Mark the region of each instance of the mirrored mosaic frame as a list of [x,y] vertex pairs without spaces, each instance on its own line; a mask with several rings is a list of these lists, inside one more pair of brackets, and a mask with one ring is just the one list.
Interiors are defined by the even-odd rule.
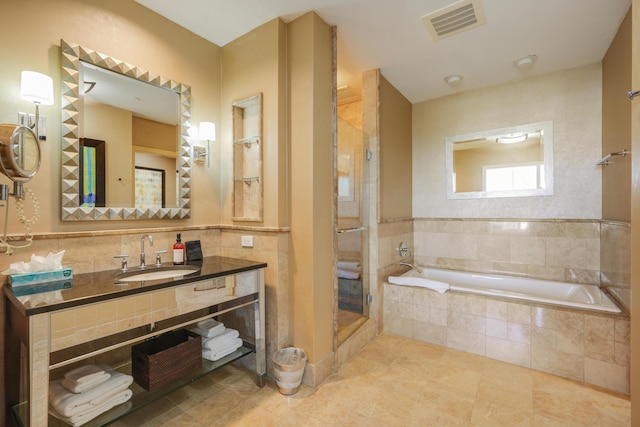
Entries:
[[[61,219],[65,221],[167,219],[186,219],[190,217],[191,199],[191,174],[192,152],[189,135],[191,115],[191,89],[188,85],[154,74],[149,71],[80,45],[61,40],[61,107],[62,111],[61,142]],[[143,82],[176,92],[179,96],[180,108],[180,138],[178,152],[177,167],[179,175],[179,187],[177,207],[171,208],[100,207],[83,207],[79,205],[80,158],[79,123],[80,96],[79,92],[80,62],[86,62]]]

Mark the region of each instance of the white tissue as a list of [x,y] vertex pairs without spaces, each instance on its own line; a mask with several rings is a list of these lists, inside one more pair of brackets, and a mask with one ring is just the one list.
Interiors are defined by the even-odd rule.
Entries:
[[23,261],[10,264],[10,268],[2,272],[3,275],[19,274],[35,272],[59,270],[63,269],[62,261],[65,251],[63,250],[57,253],[48,252],[48,256],[44,257],[32,254],[31,259],[28,263]]

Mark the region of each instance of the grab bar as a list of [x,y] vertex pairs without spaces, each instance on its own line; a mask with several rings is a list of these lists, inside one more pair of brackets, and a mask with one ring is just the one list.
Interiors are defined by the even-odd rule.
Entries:
[[350,228],[338,229],[337,232],[338,234],[347,233],[364,231],[368,229],[367,227],[352,227],[354,228]]
[[610,163],[609,159],[613,156],[623,156],[623,157],[630,153],[631,152],[625,149],[619,152],[614,152],[609,154],[600,160],[597,164],[598,165],[602,166],[606,166],[610,164]]

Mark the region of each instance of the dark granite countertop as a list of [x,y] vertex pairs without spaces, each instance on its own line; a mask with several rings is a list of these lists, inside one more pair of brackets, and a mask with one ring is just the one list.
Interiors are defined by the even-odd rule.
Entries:
[[[267,267],[266,263],[217,256],[205,258],[201,261],[186,262],[185,265],[196,266],[200,269],[191,274],[175,278],[117,283],[116,276],[121,273],[121,269],[74,275],[70,281],[64,281],[41,285],[48,291],[26,295],[16,296],[9,285],[5,284],[3,288],[5,294],[14,306],[25,316],[61,310],[93,303],[102,302],[117,298],[168,288],[175,287],[188,283]],[[130,268],[127,272],[151,272],[158,267],[152,266],[142,270],[137,267]],[[161,267],[175,267],[169,263],[165,263]],[[21,292],[16,288],[17,293]]]

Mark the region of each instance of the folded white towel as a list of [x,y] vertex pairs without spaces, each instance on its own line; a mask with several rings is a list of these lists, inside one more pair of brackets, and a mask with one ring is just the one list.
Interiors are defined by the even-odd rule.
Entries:
[[203,337],[214,337],[219,335],[223,333],[226,329],[223,323],[217,321],[211,318],[210,319],[206,319],[197,323],[197,326],[189,330]]
[[[127,402],[132,396],[132,390],[128,389],[123,390],[112,396],[109,400],[105,401],[98,405],[93,406],[89,409],[83,412],[74,415],[70,417],[66,417],[60,414],[53,408],[49,406],[49,413],[55,417],[75,427],[78,427],[85,424],[105,412],[110,410],[116,406]],[[125,410],[128,408],[122,408]]]
[[357,272],[348,270],[338,269],[338,278],[349,279],[359,279],[361,275],[361,274],[358,270]]
[[81,393],[94,387],[108,380],[112,375],[100,367],[95,365],[84,365],[70,371],[65,374],[61,383],[65,388],[74,393]]
[[337,265],[338,269],[348,270],[353,271],[359,271],[361,270],[361,266],[360,262],[354,261],[338,261]]
[[211,350],[203,349],[202,353],[202,357],[208,360],[216,361],[232,353],[242,346],[243,342],[241,338],[235,338],[231,343],[224,347],[215,350]]
[[79,383],[92,381],[106,372],[101,367],[94,365],[84,365],[67,372],[64,374],[64,378]]
[[111,378],[99,385],[82,393],[73,393],[67,390],[62,384],[60,379],[51,381],[49,387],[49,406],[62,416],[69,417],[84,412],[109,400],[114,395],[126,389],[132,384],[133,380],[132,376],[120,373],[115,371],[107,365],[100,365],[107,373],[111,374]]
[[429,279],[421,277],[405,276],[388,276],[388,282],[393,284],[400,285],[420,287],[427,288],[442,293],[446,292],[449,288],[449,284],[442,282]]
[[197,327],[198,327],[204,330],[213,329],[211,328],[217,327],[221,325],[224,326],[222,323],[212,318],[208,318],[197,323]]
[[221,348],[225,348],[237,338],[239,337],[239,332],[234,329],[226,329],[223,333],[217,336],[203,340],[202,345],[202,350],[209,350],[216,351]]

